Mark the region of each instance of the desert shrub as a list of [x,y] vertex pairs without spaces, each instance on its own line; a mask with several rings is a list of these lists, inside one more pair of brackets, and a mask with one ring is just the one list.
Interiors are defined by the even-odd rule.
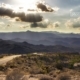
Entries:
[[75,63],[79,63],[80,61],[80,55],[76,56],[78,55],[74,56],[73,60],[72,58],[71,61]]
[[3,58],[5,56],[1,55],[0,54],[0,58]]
[[0,65],[0,71],[5,71],[6,67],[4,65]]
[[21,79],[24,75],[24,73],[22,72],[19,71],[21,70],[16,69],[14,70],[10,73],[7,75],[6,80],[21,80]]
[[67,74],[63,75],[65,74],[58,76],[57,80],[71,80],[69,75],[65,75]]
[[71,61],[68,65],[69,70],[70,69],[73,69],[74,67],[74,63],[72,62]]
[[51,62],[51,57],[49,57],[46,55],[42,56],[40,56],[39,59],[46,62]]
[[55,67],[60,70],[64,69],[63,68],[63,63],[59,62],[56,62]]
[[65,55],[63,55],[59,53],[57,56],[58,59],[61,60],[65,60],[66,59]]
[[9,63],[11,62],[7,63],[5,67],[10,68],[16,68],[17,67],[17,63]]
[[49,76],[46,75],[46,76],[39,77],[41,78],[38,80],[53,80],[53,78]]
[[29,70],[30,74],[38,74],[43,73],[40,71],[43,71],[37,68],[35,69],[31,69],[30,72]]

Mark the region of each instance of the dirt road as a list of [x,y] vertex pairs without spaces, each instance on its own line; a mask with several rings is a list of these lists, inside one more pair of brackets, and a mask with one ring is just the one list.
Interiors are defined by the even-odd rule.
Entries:
[[8,56],[0,59],[0,65],[4,65],[5,64],[11,60],[17,57],[20,57],[22,55],[15,55],[11,56]]

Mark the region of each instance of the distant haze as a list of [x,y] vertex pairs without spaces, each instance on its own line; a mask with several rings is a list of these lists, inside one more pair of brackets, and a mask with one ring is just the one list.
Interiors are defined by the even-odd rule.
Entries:
[[80,47],[80,34],[76,34],[70,33],[69,34],[56,32],[34,32],[29,31],[25,32],[20,32],[6,33],[0,33],[0,39],[7,40],[11,40],[17,42],[26,42],[37,45],[43,44],[41,45],[61,45],[69,47]]

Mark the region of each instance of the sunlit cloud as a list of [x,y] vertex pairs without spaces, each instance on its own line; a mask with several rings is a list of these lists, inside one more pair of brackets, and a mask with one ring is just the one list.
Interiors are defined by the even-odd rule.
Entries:
[[60,24],[62,24],[58,21],[57,21],[53,23],[53,27],[56,28],[60,27]]
[[0,25],[4,25],[5,23],[4,22],[0,22]]
[[72,20],[69,20],[65,23],[66,27],[76,29],[80,29],[80,17]]

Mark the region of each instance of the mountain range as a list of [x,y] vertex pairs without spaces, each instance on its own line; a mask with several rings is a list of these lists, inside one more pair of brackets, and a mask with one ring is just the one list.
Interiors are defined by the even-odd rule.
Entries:
[[16,54],[20,53],[19,54],[29,53],[42,52],[62,52],[60,53],[65,52],[80,52],[80,49],[76,48],[75,49],[73,48],[67,47],[60,45],[51,46],[39,45],[35,45],[25,42],[16,42],[9,40],[1,40],[0,38],[0,52],[1,54],[6,53],[10,54],[9,53]]
[[59,45],[68,47],[77,48],[75,47],[80,48],[80,34],[68,33],[53,32],[49,31],[51,32],[48,31],[44,32],[37,32],[27,31],[25,32],[19,32],[5,33],[0,33],[0,39],[7,40],[9,40],[17,42],[27,42],[31,44],[38,45],[52,46]]

